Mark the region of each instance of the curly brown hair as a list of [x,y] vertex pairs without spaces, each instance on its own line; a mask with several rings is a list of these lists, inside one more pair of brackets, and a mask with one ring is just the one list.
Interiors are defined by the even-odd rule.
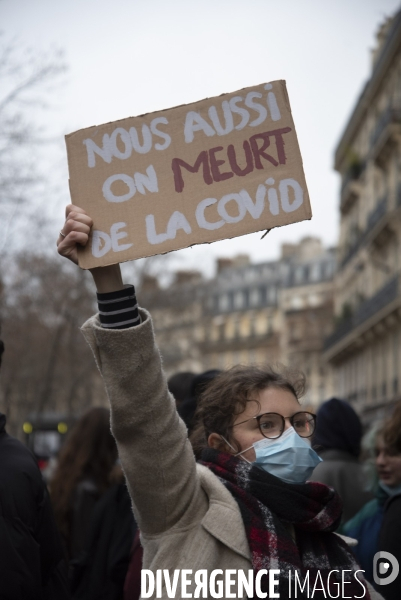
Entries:
[[268,388],[276,388],[291,392],[298,401],[304,395],[306,386],[305,377],[302,372],[281,367],[274,368],[268,365],[262,367],[256,366],[237,365],[227,370],[222,372],[213,379],[200,396],[195,417],[195,426],[190,438],[196,457],[199,458],[203,449],[207,447],[207,441],[210,433],[217,433],[223,436],[240,452],[240,448],[234,437],[230,428],[237,416],[245,411],[248,402],[253,401],[259,404],[257,398],[261,391]]
[[392,454],[401,454],[401,402],[398,402],[391,417],[385,421],[378,431],[377,434],[377,438],[381,438],[388,449]]
[[57,467],[50,483],[50,492],[56,521],[68,547],[70,538],[71,518],[71,511],[74,494],[77,484],[84,479],[88,478],[92,480],[102,495],[111,484],[113,471],[118,455],[116,444],[110,430],[110,413],[107,408],[97,407],[89,410],[77,421],[60,452]]

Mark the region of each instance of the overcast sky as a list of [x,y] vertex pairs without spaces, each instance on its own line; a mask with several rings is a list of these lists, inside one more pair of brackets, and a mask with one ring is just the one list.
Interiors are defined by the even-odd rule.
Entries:
[[68,201],[67,166],[63,135],[82,128],[198,100],[277,79],[286,79],[314,216],[312,220],[271,231],[263,240],[256,234],[176,252],[179,268],[201,267],[210,274],[215,257],[247,252],[257,262],[277,258],[282,241],[297,241],[305,235],[323,236],[325,245],[336,245],[339,218],[338,207],[339,177],[333,170],[333,156],[336,145],[370,71],[370,50],[374,45],[377,28],[384,18],[400,8],[399,0],[170,0],[0,0],[0,24],[7,37],[17,37],[20,43],[31,47],[39,54],[55,47],[63,49],[69,69],[65,82],[52,99],[53,109],[48,112],[48,129],[61,141],[48,157],[54,177],[58,179],[60,191],[52,206],[59,211],[62,225],[62,205]]

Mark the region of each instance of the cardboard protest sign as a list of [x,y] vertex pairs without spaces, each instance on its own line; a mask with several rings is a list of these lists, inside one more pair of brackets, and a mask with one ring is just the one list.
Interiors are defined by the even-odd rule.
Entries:
[[85,209],[95,222],[89,243],[79,254],[79,265],[84,268],[107,265],[175,250],[197,244],[230,238],[311,218],[311,211],[298,143],[286,88],[285,81],[277,81],[194,103],[85,129],[66,135],[72,203]]

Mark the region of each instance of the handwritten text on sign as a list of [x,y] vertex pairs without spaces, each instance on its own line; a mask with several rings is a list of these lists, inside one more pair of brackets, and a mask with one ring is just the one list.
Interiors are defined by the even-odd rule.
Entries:
[[284,81],[277,81],[192,104],[78,131],[66,137],[72,202],[86,210],[95,221],[89,245],[80,254],[80,265],[84,268],[105,265],[244,234],[287,224],[310,218],[311,212],[297,139]]

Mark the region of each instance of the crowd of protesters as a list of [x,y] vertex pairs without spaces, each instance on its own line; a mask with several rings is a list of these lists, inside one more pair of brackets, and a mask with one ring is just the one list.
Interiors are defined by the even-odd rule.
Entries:
[[[337,597],[334,572],[347,573],[347,598],[399,600],[401,596],[401,577],[384,586],[375,578],[374,563],[378,552],[390,553],[401,563],[401,403],[395,407],[394,414],[364,434],[360,419],[349,403],[336,397],[322,403],[316,416],[301,406],[306,382],[302,374],[263,366],[236,366],[226,371],[212,370],[200,374],[178,373],[166,381],[154,337],[150,313],[138,307],[133,285],[123,285],[119,265],[91,270],[98,292],[99,313],[82,326],[100,371],[110,400],[110,409],[92,408],[77,421],[57,457],[57,465],[47,486],[29,450],[5,432],[5,415],[0,415],[0,598],[6,600],[135,600],[141,596],[141,569],[174,571],[178,569],[252,571],[255,580],[263,569],[279,569],[278,597],[289,598],[290,573],[296,571],[301,581],[318,570],[326,588],[315,590],[314,598]],[[78,207],[69,206],[58,241],[58,253],[77,263],[77,244],[86,245],[92,223],[90,217]],[[262,575],[260,589],[270,597],[268,578]],[[165,586],[160,597],[168,598]]]

